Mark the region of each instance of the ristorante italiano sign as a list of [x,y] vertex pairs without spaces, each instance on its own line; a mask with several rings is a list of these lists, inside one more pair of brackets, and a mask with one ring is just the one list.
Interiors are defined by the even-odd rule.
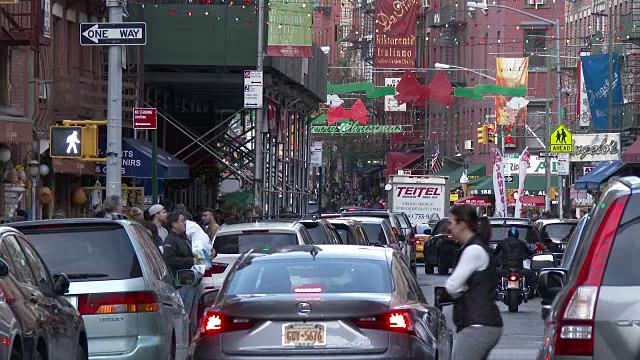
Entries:
[[328,134],[345,134],[368,133],[400,133],[405,131],[405,126],[401,125],[362,125],[342,124],[337,126],[312,126],[312,133],[315,134],[327,133]]

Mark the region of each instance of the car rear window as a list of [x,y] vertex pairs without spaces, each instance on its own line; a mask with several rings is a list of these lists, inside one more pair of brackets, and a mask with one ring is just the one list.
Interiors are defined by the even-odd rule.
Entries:
[[601,285],[614,286],[636,286],[640,285],[640,262],[636,259],[640,258],[640,241],[638,241],[638,235],[640,232],[640,195],[633,195],[631,196],[625,209],[617,230],[607,262]]
[[499,225],[493,224],[491,227],[492,232],[490,241],[495,242],[504,240],[508,237],[508,233],[511,228],[514,227],[518,230],[519,234],[519,239],[527,242],[528,243],[537,243],[541,241],[539,234],[532,226],[528,225],[511,224],[509,225]]
[[543,227],[543,233],[548,237],[554,239],[560,239],[566,242],[570,237],[574,230],[577,226],[577,223],[560,223],[556,224],[549,224]]
[[388,264],[384,261],[374,260],[318,258],[314,260],[303,258],[304,259],[271,260],[253,261],[236,271],[232,276],[227,295],[273,294],[304,293],[391,293],[391,279]]
[[311,236],[312,239],[314,244],[325,244],[326,242],[325,233],[324,233],[322,228],[319,224],[315,223],[305,223],[303,224]]
[[142,277],[142,271],[136,254],[128,234],[122,226],[117,226],[113,225],[82,225],[78,224],[62,225],[48,225],[29,228],[19,228],[25,235],[41,256],[52,274],[65,273],[71,281],[97,281],[129,279]]
[[294,245],[298,245],[298,239],[296,233],[284,233],[267,232],[263,233],[255,233],[233,234],[216,236],[214,240],[213,247],[218,254],[240,254],[252,249],[268,249],[280,246]]
[[382,225],[378,223],[362,223],[362,226],[368,238],[370,243],[375,244],[387,245],[387,240]]

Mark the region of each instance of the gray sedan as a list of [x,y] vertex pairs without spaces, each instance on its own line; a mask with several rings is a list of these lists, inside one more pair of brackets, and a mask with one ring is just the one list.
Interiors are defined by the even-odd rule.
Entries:
[[192,359],[272,359],[281,358],[305,360],[318,359],[451,359],[452,334],[442,313],[436,308],[428,304],[417,282],[399,251],[393,249],[344,245],[302,245],[286,247],[261,253],[250,251],[239,258],[233,266],[213,305],[207,310],[201,327],[191,347]]

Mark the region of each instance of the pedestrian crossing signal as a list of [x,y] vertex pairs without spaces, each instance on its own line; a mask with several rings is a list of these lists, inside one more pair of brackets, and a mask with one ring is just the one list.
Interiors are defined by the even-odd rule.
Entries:
[[84,158],[96,158],[98,150],[97,147],[98,133],[97,126],[92,125],[86,126],[54,126],[50,128],[50,156],[53,158],[69,158],[73,159]]

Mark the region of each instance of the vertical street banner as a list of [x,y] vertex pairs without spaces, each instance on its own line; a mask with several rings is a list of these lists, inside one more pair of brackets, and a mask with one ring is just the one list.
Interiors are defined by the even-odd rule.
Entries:
[[498,150],[494,148],[493,180],[494,189],[495,205],[495,211],[494,216],[499,217],[506,216],[506,190],[504,178],[503,167],[503,161],[502,156]]
[[578,93],[576,111],[577,109],[577,118],[579,119],[579,123],[580,127],[589,127],[591,123],[591,116],[589,104],[588,96],[584,80],[584,73],[582,67],[581,61],[578,59],[577,68],[577,76],[578,84],[577,82]]
[[519,162],[519,179],[518,196],[516,200],[514,217],[518,218],[521,217],[522,201],[523,197],[525,194],[525,181],[529,166],[530,166],[530,153],[528,147],[523,150],[523,151],[520,157]]
[[[513,88],[517,88],[522,85],[528,88],[528,69],[529,57],[521,58],[496,58],[496,85]],[[500,95],[495,95],[496,119],[496,125],[522,125],[526,123],[528,101],[521,97],[516,97],[512,98]]]
[[289,57],[312,58],[312,12],[313,8],[308,0],[269,0],[267,51],[267,56],[280,57]]
[[[588,100],[594,130],[604,130],[621,128],[622,124],[622,110],[623,98],[620,78],[619,57],[618,53],[612,53],[612,87],[609,83],[609,58],[610,54],[603,54],[587,56],[581,56],[581,65],[584,76],[584,82]],[[609,96],[612,96],[612,109],[611,124],[609,124]]]
[[417,13],[420,3],[413,0],[378,0],[375,4],[375,11],[376,19],[375,24],[374,67],[379,68],[407,69],[415,68],[416,48],[416,35]]

